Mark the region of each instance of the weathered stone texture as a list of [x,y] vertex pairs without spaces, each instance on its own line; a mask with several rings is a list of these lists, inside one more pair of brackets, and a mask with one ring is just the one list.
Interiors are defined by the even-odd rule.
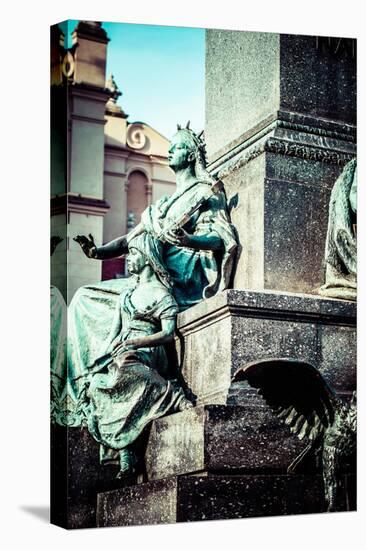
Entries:
[[232,220],[238,231],[240,246],[234,289],[269,289],[293,292],[315,293],[324,281],[324,267],[323,262],[326,237],[330,191],[343,166],[356,155],[356,73],[355,42],[350,39],[330,39],[319,37],[231,31],[208,30],[206,42],[206,124],[205,133],[210,164],[209,169],[223,181],[228,199]]
[[305,36],[270,33],[212,30],[206,31],[206,125],[205,130],[210,157],[217,158],[226,150],[233,149],[238,143],[276,119],[279,110],[302,114],[310,117],[341,122],[351,125],[356,124],[356,71],[355,40],[345,38],[336,52],[339,39],[333,39],[333,43],[325,44],[323,40],[313,36]]
[[281,34],[280,39],[280,100],[281,108],[291,111],[300,112],[319,117],[340,120],[350,124],[356,124],[356,71],[355,40],[343,38],[333,38],[330,43],[326,37],[291,35]]
[[177,504],[176,500],[177,486],[177,482],[176,477],[168,480],[156,481],[152,483],[135,486],[120,490],[103,493],[98,495],[97,527],[113,526],[146,525],[146,524],[175,523],[177,514]]
[[210,151],[215,152],[264,119],[279,108],[279,79],[280,75],[279,34],[265,33],[212,30],[207,30],[206,35],[206,120],[205,129],[208,144]]
[[52,424],[51,431],[52,494],[51,511],[51,522],[69,529],[96,527],[96,515],[97,493],[123,487],[128,483],[137,482],[137,477],[123,480],[117,479],[118,466],[101,466],[99,459],[99,444],[95,441],[86,428],[68,428]]
[[153,422],[145,457],[147,476],[149,480],[165,478],[172,476],[204,471],[213,472],[256,472],[267,473],[275,471],[285,473],[288,466],[304,447],[306,443],[301,443],[272,413],[259,396],[254,403],[244,406],[207,405],[165,417]]
[[[354,390],[356,385],[356,304],[352,302],[300,294],[230,290],[221,293],[215,297],[205,301],[179,315],[178,328],[185,341],[184,350],[183,375],[189,388],[196,397],[198,404],[226,404],[233,390],[231,379],[235,371],[246,363],[259,359],[279,357],[290,357],[310,362],[316,366],[337,391],[346,393]],[[233,402],[245,405],[246,394],[241,401],[240,391]]]
[[[325,511],[321,476],[271,476],[244,476],[206,475],[204,476],[184,476],[150,482],[142,485],[109,492],[98,496],[98,526],[137,525],[240,518],[263,516],[313,513]],[[349,477],[346,482],[343,477],[341,510],[355,510],[354,478]]]

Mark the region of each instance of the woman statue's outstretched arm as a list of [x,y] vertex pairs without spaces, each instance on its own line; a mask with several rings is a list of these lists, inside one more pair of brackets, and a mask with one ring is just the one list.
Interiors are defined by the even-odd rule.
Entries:
[[117,238],[99,247],[95,246],[94,238],[90,233],[88,237],[82,235],[78,235],[74,239],[80,246],[87,257],[102,260],[112,259],[128,253],[128,243],[130,239],[135,237],[145,231],[140,223],[129,234]]

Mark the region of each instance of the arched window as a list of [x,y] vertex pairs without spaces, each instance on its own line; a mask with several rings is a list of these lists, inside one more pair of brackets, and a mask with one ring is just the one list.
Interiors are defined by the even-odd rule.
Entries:
[[133,214],[136,225],[140,222],[142,212],[145,210],[148,205],[148,198],[147,194],[148,188],[148,179],[146,175],[142,172],[138,170],[134,170],[134,171],[130,173],[128,180],[127,201],[127,215]]

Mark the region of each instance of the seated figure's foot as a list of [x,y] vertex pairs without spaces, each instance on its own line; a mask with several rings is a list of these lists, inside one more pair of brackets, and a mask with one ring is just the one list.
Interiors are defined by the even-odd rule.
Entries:
[[194,404],[187,398],[183,389],[176,379],[170,381],[172,385],[175,396],[175,400],[170,413],[174,413],[186,410],[194,407]]
[[194,407],[193,403],[186,398],[187,397],[182,397],[178,405],[178,410],[181,411],[182,411],[193,408]]
[[135,466],[137,462],[137,458],[134,452],[127,448],[126,448],[119,451],[120,463],[120,470],[117,476],[119,478],[124,477],[122,476],[133,474],[135,471]]

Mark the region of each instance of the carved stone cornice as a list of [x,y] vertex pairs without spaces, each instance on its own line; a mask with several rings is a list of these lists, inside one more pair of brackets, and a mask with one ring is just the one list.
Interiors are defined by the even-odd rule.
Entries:
[[343,166],[356,155],[356,126],[349,124],[330,120],[320,119],[307,115],[285,111],[277,111],[277,117],[274,121],[274,116],[269,117],[251,131],[247,132],[219,152],[208,166],[209,172],[224,178],[228,173],[241,167],[264,152],[268,152],[322,162],[337,164]]
[[104,126],[106,126],[105,125],[107,121],[103,118],[104,119],[95,118],[97,117],[79,115],[77,114],[71,114],[71,120],[76,120],[84,122],[92,123],[97,124]]
[[51,216],[52,216],[68,212],[72,212],[102,216],[109,210],[110,206],[104,199],[99,199],[71,193],[61,195],[57,195],[51,198]]
[[275,138],[269,138],[265,143],[265,151],[288,156],[298,157],[304,159],[336,164],[343,166],[352,159],[356,155],[349,153],[343,151],[333,150],[329,148],[306,145],[300,143],[283,140]]
[[68,88],[70,92],[74,95],[94,101],[98,101],[106,103],[111,96],[111,92],[109,88],[105,87],[96,86],[92,84],[83,82],[73,82],[68,84]]
[[261,143],[261,144],[254,146],[240,155],[238,158],[237,156],[230,162],[226,163],[222,169],[216,169],[211,172],[210,167],[207,168],[211,173],[215,174],[219,179],[223,179],[241,168],[252,160],[264,153],[265,149],[265,143]]
[[297,322],[310,322],[354,327],[356,323],[357,306],[355,302],[344,300],[334,300],[317,295],[309,295],[279,292],[238,290],[230,289],[218,294],[207,302],[202,302],[178,315],[177,326],[180,334],[185,336],[226,318],[236,316],[248,318],[253,317],[274,320],[283,320]]
[[306,131],[312,133],[312,134],[323,135],[334,138],[339,138],[354,142],[356,139],[357,129],[355,125],[329,119],[324,119],[310,115],[283,110],[279,110],[277,113],[277,118],[279,125],[283,125],[284,127],[297,129],[294,127],[297,126],[299,131]]
[[277,138],[271,137],[241,154],[239,158],[234,158],[232,162],[226,163],[222,169],[212,171],[219,179],[223,179],[265,152],[272,153],[309,160],[328,163],[343,166],[355,157],[355,154],[319,147],[306,145],[299,143]]
[[280,110],[273,113],[248,130],[221,149],[213,154],[209,155],[210,165],[215,166],[222,163],[248,147],[253,143],[259,140],[264,136],[278,129],[299,132],[317,137],[326,137],[332,139],[337,139],[352,143],[356,143],[356,126],[347,123],[326,119],[322,119],[309,115],[292,112],[290,111]]
[[291,130],[306,133],[312,134],[318,136],[327,137],[335,139],[339,139],[349,141],[355,144],[356,140],[356,134],[348,133],[343,133],[339,131],[335,130],[329,129],[313,126],[306,124],[295,123],[285,120],[277,120],[277,127]]

